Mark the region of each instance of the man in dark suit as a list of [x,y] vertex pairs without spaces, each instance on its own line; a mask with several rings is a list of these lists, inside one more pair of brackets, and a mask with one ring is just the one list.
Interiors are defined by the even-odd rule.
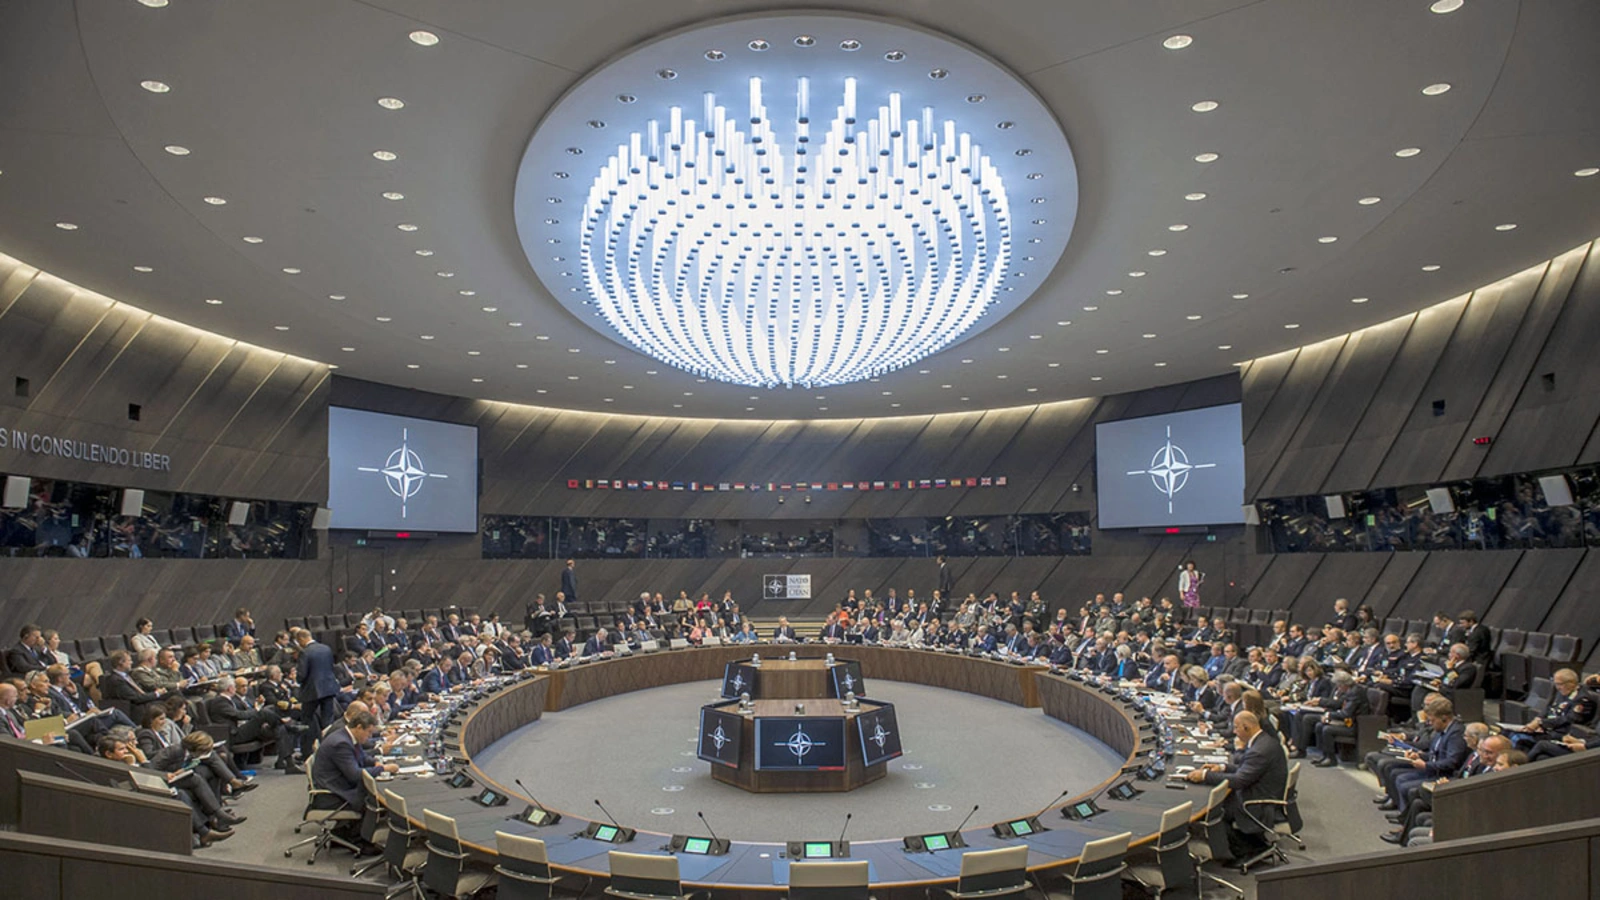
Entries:
[[1255,801],[1282,801],[1287,788],[1288,766],[1281,744],[1263,733],[1258,718],[1250,711],[1241,711],[1233,718],[1233,730],[1240,752],[1231,766],[1207,765],[1190,772],[1185,778],[1192,783],[1214,785],[1226,782],[1231,787],[1224,808],[1224,818],[1229,826],[1228,841],[1237,858],[1243,858],[1265,845],[1264,836],[1276,820],[1279,811],[1272,805],[1250,805]]
[[537,667],[551,664],[557,660],[553,647],[553,642],[548,631],[539,635],[530,652],[527,665]]
[[234,619],[224,627],[224,637],[237,645],[241,639],[247,635],[254,636],[255,632],[255,626],[252,618],[247,608],[240,607],[236,611]]
[[1488,628],[1479,622],[1477,614],[1474,610],[1467,609],[1460,612],[1457,618],[1457,627],[1460,631],[1459,643],[1465,644],[1468,650],[1468,659],[1480,669],[1486,668],[1492,660],[1492,637]]
[[[318,796],[313,803],[316,808],[337,808],[341,806],[358,811],[365,807],[363,768],[374,776],[397,771],[397,764],[391,763],[364,767],[361,746],[371,740],[378,728],[377,718],[367,711],[353,711],[340,726],[335,728],[322,739],[313,764],[312,781],[317,788],[330,792],[332,797]],[[359,829],[359,822],[352,824]]]
[[846,636],[846,630],[836,615],[830,614],[822,632],[822,640],[827,643],[840,643],[844,641]]
[[320,732],[338,717],[334,702],[341,689],[335,671],[335,657],[332,648],[314,640],[309,630],[296,628],[292,632],[292,640],[301,649],[296,676],[298,682],[303,721],[314,734]]
[[566,603],[575,603],[578,599],[578,594],[576,586],[575,563],[573,559],[567,559],[561,575],[561,591]]
[[1334,601],[1333,611],[1326,625],[1347,632],[1357,627],[1359,622],[1357,616],[1350,611],[1348,599],[1339,598]]
[[793,643],[798,641],[794,628],[789,623],[786,617],[780,615],[778,623],[773,632],[773,638],[774,642],[783,643]]
[[1335,744],[1340,737],[1354,738],[1356,719],[1371,712],[1369,696],[1366,689],[1355,684],[1352,676],[1348,672],[1338,671],[1332,677],[1338,707],[1324,713],[1322,719],[1315,724],[1315,741],[1322,754],[1322,758],[1313,764],[1319,767],[1335,767],[1339,764]]
[[12,675],[21,676],[31,671],[44,669],[56,660],[45,647],[40,627],[28,623],[21,628],[19,645],[7,651],[5,658],[6,666]]
[[297,774],[303,772],[293,761],[295,742],[292,736],[297,730],[304,730],[304,726],[289,722],[275,706],[267,705],[258,708],[238,692],[236,680],[225,677],[219,685],[217,694],[206,701],[206,712],[211,721],[229,725],[229,743],[239,744],[268,739],[274,740],[278,758],[274,767],[289,774]]
[[1424,782],[1450,776],[1458,771],[1470,753],[1464,734],[1465,725],[1456,718],[1453,703],[1443,696],[1431,696],[1424,706],[1424,712],[1433,730],[1433,736],[1426,755],[1413,751],[1406,751],[1403,763],[1393,768],[1386,777],[1387,800],[1379,807],[1388,813],[1403,809],[1411,794]]
[[1594,695],[1585,691],[1574,669],[1564,668],[1552,674],[1553,692],[1546,711],[1526,724],[1526,732],[1512,735],[1513,746],[1525,752],[1532,749],[1540,739],[1556,741],[1571,732],[1574,726],[1593,727],[1597,716],[1597,701]]
[[125,650],[112,651],[108,659],[107,671],[102,675],[100,687],[102,698],[110,704],[120,702],[127,705],[130,717],[137,722],[142,718],[144,706],[162,700],[162,695],[157,692],[144,690],[131,678],[132,656]]
[[585,644],[581,655],[585,657],[603,656],[608,658],[613,652],[607,640],[607,630],[602,627],[597,630]]
[[954,577],[945,557],[941,555],[937,559],[937,589],[941,597],[950,597],[954,587]]
[[559,639],[553,641],[551,650],[556,660],[564,660],[573,656],[575,651],[574,644],[575,632],[570,628],[566,628]]

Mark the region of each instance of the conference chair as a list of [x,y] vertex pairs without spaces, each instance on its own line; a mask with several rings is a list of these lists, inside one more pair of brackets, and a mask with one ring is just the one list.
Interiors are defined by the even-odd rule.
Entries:
[[347,801],[330,791],[319,789],[312,780],[315,752],[305,760],[307,791],[307,801],[301,823],[293,829],[298,835],[307,824],[317,826],[317,834],[294,843],[283,851],[285,858],[291,857],[294,850],[309,843],[314,847],[306,864],[314,865],[317,857],[324,849],[334,845],[344,848],[355,854],[359,854],[360,848],[335,834],[334,830],[342,823],[360,821],[364,812],[350,807]]
[[1335,752],[1347,745],[1353,746],[1356,762],[1365,758],[1366,754],[1383,749],[1384,743],[1381,734],[1391,723],[1389,712],[1390,693],[1381,688],[1366,688],[1370,712],[1357,717],[1353,736],[1335,737]]
[[1246,814],[1262,828],[1262,833],[1268,843],[1266,847],[1250,857],[1239,862],[1239,872],[1246,875],[1251,868],[1268,861],[1286,864],[1290,861],[1280,843],[1286,838],[1293,840],[1301,850],[1305,850],[1305,843],[1298,833],[1299,829],[1295,823],[1298,819],[1298,812],[1294,810],[1296,790],[1301,764],[1297,762],[1289,771],[1282,799],[1262,799],[1247,801],[1242,805]]
[[554,886],[559,879],[552,876],[544,842],[540,839],[497,831],[495,835],[499,861],[494,870],[499,877],[496,900],[550,900]]
[[1193,885],[1198,895],[1200,888],[1197,863],[1187,850],[1191,839],[1189,824],[1194,805],[1191,800],[1163,812],[1158,836],[1153,849],[1154,859],[1130,865],[1129,874],[1132,879],[1154,892],[1158,898],[1167,891],[1185,885]]
[[[365,788],[363,812],[359,833],[363,842],[368,845],[381,846],[385,844],[387,839],[387,826],[378,799],[380,792],[377,781],[369,771],[362,769],[362,778]],[[358,859],[351,867],[351,877],[359,877],[368,871],[383,864],[383,860],[380,856],[363,863]]]
[[494,873],[470,865],[467,855],[462,847],[456,819],[425,809],[423,813],[426,833],[427,859],[422,871],[421,883],[430,892],[446,898],[470,898],[496,882]]
[[870,866],[866,860],[837,862],[792,862],[789,867],[788,900],[870,900],[869,886]]
[[1209,882],[1228,889],[1242,899],[1245,895],[1244,889],[1207,871],[1204,864],[1214,861],[1223,864],[1232,864],[1235,860],[1227,836],[1227,825],[1224,820],[1224,801],[1230,789],[1228,784],[1224,782],[1213,787],[1208,797],[1205,814],[1201,822],[1192,827],[1192,832],[1202,840],[1190,844],[1190,854],[1196,863],[1200,887]]
[[382,794],[387,813],[388,830],[382,857],[386,869],[395,882],[385,894],[386,900],[407,892],[420,899],[423,893],[419,880],[420,872],[427,858],[427,849],[416,845],[421,832],[410,825],[405,797],[385,788]]
[[1131,840],[1131,831],[1087,843],[1084,848],[1074,869],[1066,875],[1070,888],[1070,895],[1076,900],[1121,900],[1122,894],[1121,876],[1128,868],[1125,857]]
[[[603,894],[623,900],[687,900],[691,895],[684,892],[681,885],[677,856],[642,854],[613,850],[608,852],[610,881]],[[694,892],[708,897],[710,892]]]
[[1021,844],[987,851],[969,851],[962,856],[958,882],[954,889],[944,888],[945,893],[953,900],[985,900],[1022,894],[1032,887],[1027,871],[1028,845]]

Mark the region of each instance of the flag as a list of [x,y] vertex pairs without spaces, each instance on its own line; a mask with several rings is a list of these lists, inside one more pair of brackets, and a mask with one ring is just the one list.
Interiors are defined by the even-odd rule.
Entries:
[[872,484],[872,489],[876,491],[880,491],[885,489],[886,485],[884,481],[874,481]]
[[716,485],[708,482],[703,484],[700,489],[704,492],[714,492],[718,489]]
[[930,489],[933,485],[931,479],[920,479],[917,486],[921,489]]
[[726,492],[732,490],[731,484],[726,482],[719,482],[717,485],[717,490],[721,492]]
[[826,490],[831,491],[835,491],[839,490],[839,483],[835,482],[830,482],[826,484]]
[[683,491],[685,488],[684,482],[679,481],[671,482],[671,491]]
[[934,486],[937,488],[945,488],[948,484],[947,479],[943,478],[939,478],[934,480]]
[[995,477],[995,486],[999,487],[1003,487],[1007,485],[1007,479],[1005,476]]
[[594,480],[590,479],[586,479],[584,482],[585,489],[594,489],[595,485]]
[[766,484],[766,490],[770,492],[778,490],[776,484],[770,482]]
[[989,487],[993,486],[993,481],[992,477],[984,477],[980,479],[980,487]]
[[597,487],[600,489],[609,489],[610,485],[610,481],[607,479],[600,479],[597,483]]
[[648,491],[654,489],[654,482],[646,480],[642,484],[643,489]]
[[965,479],[965,486],[970,488],[977,486],[978,479],[974,477],[969,477]]
[[897,481],[891,481],[889,489],[897,491],[901,489],[901,482]]
[[742,492],[746,490],[746,483],[733,483],[732,489],[736,492]]
[[570,489],[578,489],[580,482],[576,479],[569,479],[567,482],[567,487]]
[[694,481],[688,482],[688,490],[692,492],[699,490],[699,483]]

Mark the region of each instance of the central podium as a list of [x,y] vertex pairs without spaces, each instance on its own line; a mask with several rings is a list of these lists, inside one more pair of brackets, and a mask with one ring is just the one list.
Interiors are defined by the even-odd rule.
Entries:
[[840,792],[853,790],[886,776],[888,762],[903,753],[894,705],[861,698],[865,691],[859,663],[848,660],[794,659],[763,661],[742,660],[728,663],[721,688],[726,700],[701,707],[698,757],[711,763],[713,779],[756,793]]

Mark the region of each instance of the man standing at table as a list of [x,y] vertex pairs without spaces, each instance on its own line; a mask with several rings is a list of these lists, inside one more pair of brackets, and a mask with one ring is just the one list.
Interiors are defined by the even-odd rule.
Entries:
[[308,630],[296,628],[292,633],[294,642],[300,647],[300,656],[297,667],[297,678],[304,722],[313,734],[320,733],[337,718],[335,699],[340,689],[335,670],[335,658],[332,648],[315,641]]

